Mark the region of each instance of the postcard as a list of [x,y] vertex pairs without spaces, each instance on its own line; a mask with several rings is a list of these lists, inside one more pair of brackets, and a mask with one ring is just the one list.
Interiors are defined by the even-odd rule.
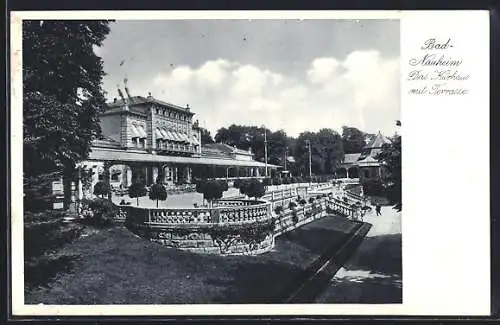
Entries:
[[11,13],[11,107],[11,298],[13,316],[138,315],[176,316],[197,315],[381,315],[486,316],[490,314],[489,11],[27,11]]

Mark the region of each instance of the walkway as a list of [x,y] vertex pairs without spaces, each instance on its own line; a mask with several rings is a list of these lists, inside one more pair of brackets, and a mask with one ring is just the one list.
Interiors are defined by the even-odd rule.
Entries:
[[321,303],[402,303],[402,266],[401,249],[402,245],[401,238],[401,212],[397,212],[390,207],[382,207],[382,216],[376,216],[374,211],[365,216],[364,221],[373,224],[372,228],[356,252],[350,259],[337,273],[323,293],[315,301]]

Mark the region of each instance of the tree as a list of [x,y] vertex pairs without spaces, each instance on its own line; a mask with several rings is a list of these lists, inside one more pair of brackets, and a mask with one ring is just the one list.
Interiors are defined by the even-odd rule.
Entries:
[[200,127],[201,133],[201,144],[207,144],[214,143],[214,141],[210,133],[207,129],[203,128]]
[[401,167],[401,135],[396,135],[392,140],[390,144],[385,144],[382,149],[381,153],[377,157],[380,162],[382,162],[387,170],[387,172],[383,180],[384,185],[386,189],[387,196],[391,204],[393,204],[395,209],[399,211],[402,211],[401,182],[402,178],[401,177],[402,172]]
[[128,190],[130,199],[131,198],[137,198],[137,207],[139,204],[139,197],[145,196],[147,194],[147,190],[143,182],[135,178]]
[[266,192],[264,184],[260,182],[260,181],[256,179],[252,179],[249,183],[246,190],[246,195],[247,193],[248,197],[252,197],[256,200],[262,197],[265,193]]
[[365,133],[354,127],[342,126],[342,139],[344,150],[346,154],[356,153],[360,153],[366,144],[365,141]]
[[105,196],[103,195],[108,195],[108,192],[109,194],[111,190],[110,185],[102,181],[100,181],[95,184],[93,194],[94,192],[94,195],[98,196],[100,195],[102,199]]
[[149,194],[149,198],[152,200],[156,200],[156,205],[158,209],[158,201],[160,200],[164,201],[166,200],[168,195],[166,189],[164,185],[160,183],[155,183],[151,188]]
[[70,21],[64,20],[42,21],[23,21],[23,110],[24,156],[23,166],[25,177],[35,177],[40,174],[62,171],[64,180],[65,206],[69,204],[71,196],[70,187],[74,174],[76,163],[87,158],[92,140],[100,136],[100,130],[98,116],[105,104],[104,93],[101,86],[101,82],[104,75],[102,59],[93,52],[93,46],[100,46],[110,30],[108,21]]

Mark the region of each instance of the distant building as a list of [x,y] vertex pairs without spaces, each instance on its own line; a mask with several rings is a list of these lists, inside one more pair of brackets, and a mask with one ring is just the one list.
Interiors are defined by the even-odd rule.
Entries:
[[377,158],[382,149],[385,144],[390,144],[391,142],[378,131],[378,134],[370,139],[363,149],[361,153],[345,154],[342,162],[340,166],[336,171],[337,177],[358,178],[362,184],[367,181],[377,180],[381,180],[385,172],[384,164],[380,163]]

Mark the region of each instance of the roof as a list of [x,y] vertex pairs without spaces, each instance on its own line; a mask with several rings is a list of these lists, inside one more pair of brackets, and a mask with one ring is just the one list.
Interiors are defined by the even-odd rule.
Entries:
[[344,156],[343,163],[346,164],[351,164],[355,163],[358,159],[360,157],[361,153],[355,153],[351,154],[345,154]]
[[[99,148],[93,147],[89,155],[88,160],[123,162],[148,162],[167,163],[190,164],[206,165],[227,166],[256,167],[266,167],[265,163],[252,160],[246,160],[224,159],[217,158],[197,157],[166,156],[147,153],[139,153],[107,148]],[[267,168],[281,168],[281,166],[267,164]]]
[[251,157],[252,153],[226,144],[220,143],[212,143],[210,144],[203,144],[201,150],[202,148],[202,151],[214,152],[218,151],[227,154],[234,154],[232,153],[243,155],[247,155]]
[[364,149],[375,148],[380,148],[385,144],[390,144],[391,142],[385,137],[379,131],[377,135],[373,138],[371,140],[367,145],[365,145]]
[[157,99],[151,96],[146,97],[140,96],[133,96],[124,100],[118,99],[114,102],[106,103],[109,108],[106,112],[110,112],[110,109],[122,107],[126,104],[131,108],[136,105],[146,104],[149,103],[153,103],[171,108],[182,111],[189,114],[194,115],[194,113],[190,112],[190,109],[186,107],[182,107],[174,104]]
[[358,166],[361,167],[379,166],[382,164],[377,160],[370,156],[369,156],[364,159],[357,162]]

